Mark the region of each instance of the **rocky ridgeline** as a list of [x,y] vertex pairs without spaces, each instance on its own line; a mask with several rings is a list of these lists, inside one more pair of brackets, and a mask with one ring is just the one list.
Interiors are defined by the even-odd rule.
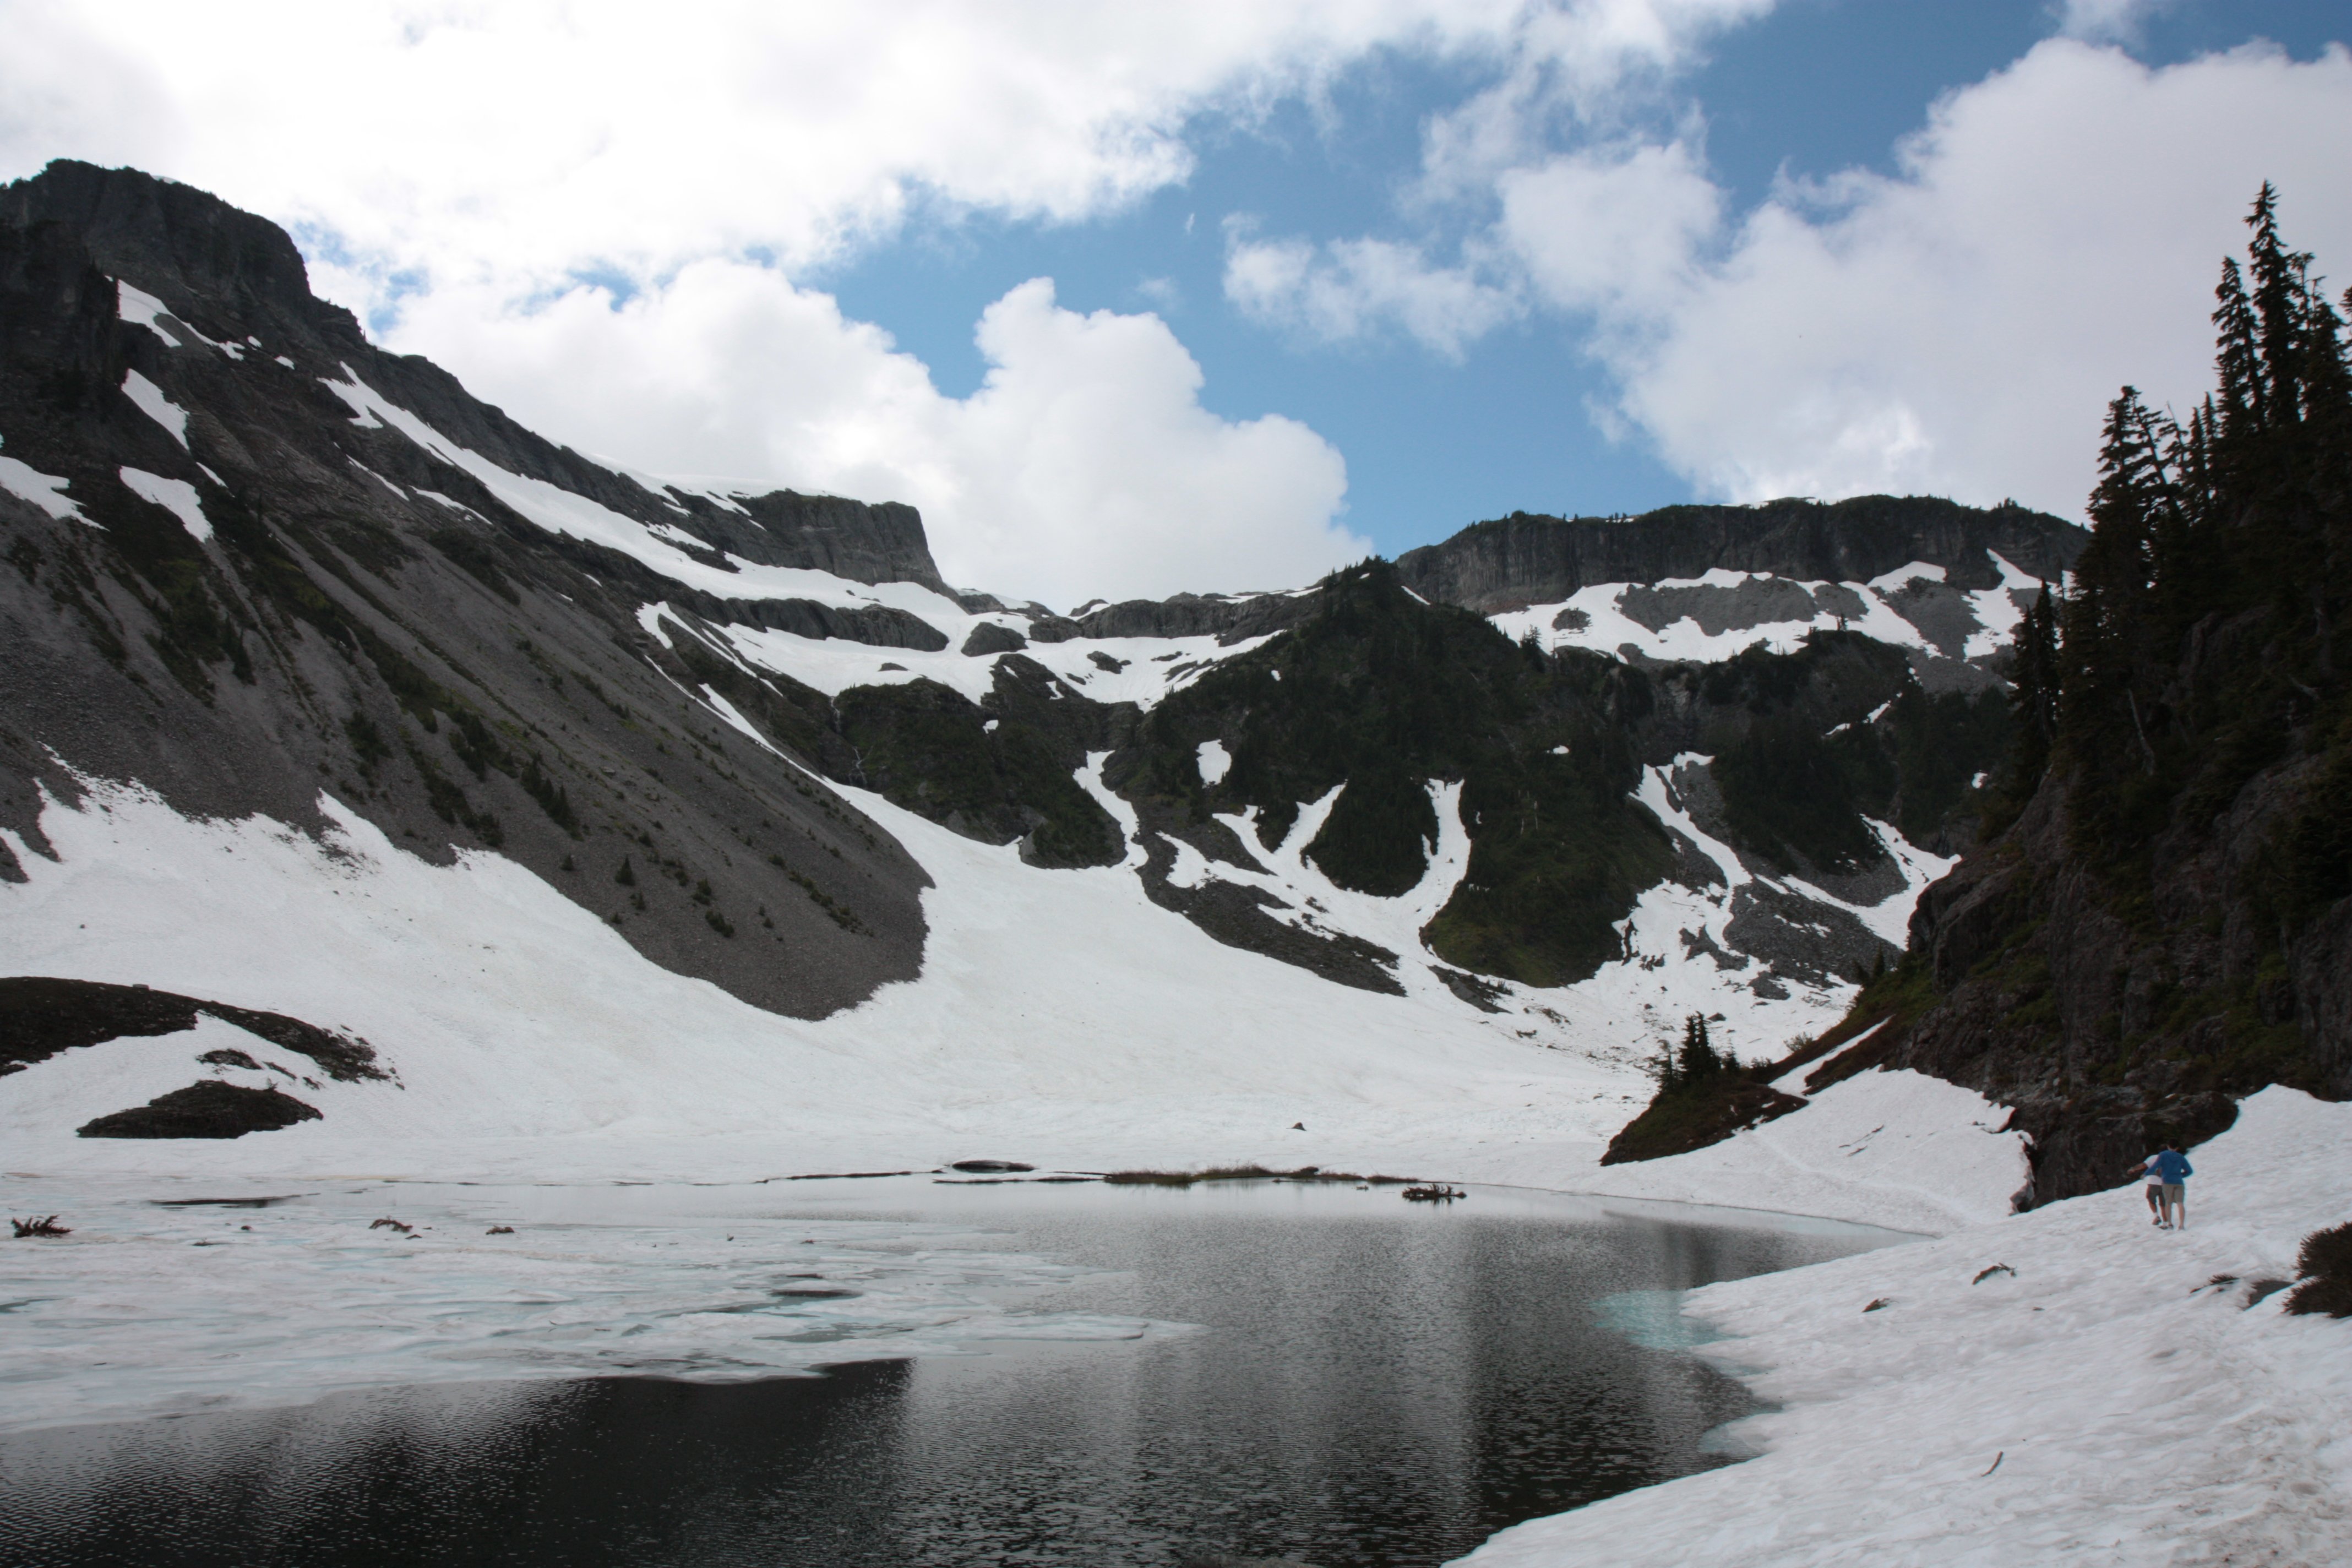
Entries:
[[1986,510],[1937,498],[1869,496],[1832,503],[1790,499],[1750,507],[1682,505],[1622,519],[1573,519],[1523,513],[1475,524],[1440,543],[1405,552],[1396,563],[1406,584],[1425,597],[1489,613],[1563,601],[1590,585],[1696,579],[1714,570],[1770,574],[1801,583],[1865,584],[1916,562],[1942,567],[1952,588],[1991,589],[2002,581],[1987,552],[1996,552],[2033,579],[2055,582],[2079,552],[2087,536],[2077,525],[2010,503]]
[[[1094,752],[1143,825],[1147,891],[1214,936],[1353,986],[1395,991],[1406,963],[1425,963],[1465,1005],[1492,1010],[1499,982],[1567,985],[1632,957],[1623,921],[1647,890],[1675,885],[1728,912],[1683,938],[1686,953],[1760,998],[1840,984],[1895,951],[1856,915],[1910,891],[1871,820],[1937,854],[1972,844],[1978,785],[2007,744],[2007,709],[1978,600],[2063,571],[2082,531],[2038,513],[1916,500],[1680,509],[1607,523],[1514,516],[1298,591],[1084,605],[1066,615],[944,584],[912,509],[817,496],[720,494],[619,473],[528,432],[428,363],[375,350],[349,314],[310,295],[300,258],[281,230],[199,192],[131,172],[64,163],[0,192],[0,456],[8,460],[0,611],[16,676],[0,694],[0,820],[39,850],[41,797],[78,800],[88,780],[136,781],[188,816],[266,816],[321,832],[323,791],[427,861],[494,848],[608,921],[647,959],[779,1013],[821,1016],[921,970],[923,868],[830,782],[857,786],[1042,867],[1116,865],[1129,851],[1116,820],[1076,776]],[[1460,783],[1471,869],[1410,954],[1267,890],[1264,862],[1311,801],[1337,797],[1303,853],[1338,888],[1390,898],[1420,879],[1438,835],[1424,781]],[[1489,616],[1607,586],[1626,626],[1811,632],[1704,664],[1499,629]],[[792,648],[830,641],[975,664],[961,689],[927,675],[818,688],[794,677]],[[797,598],[739,584],[752,566],[790,566],[921,593]],[[1186,639],[1150,700],[1099,700],[1084,679],[1115,679],[1151,640]],[[594,526],[550,523],[451,448],[595,513]],[[1685,832],[1630,798],[1654,770]],[[1839,626],[1884,609],[1905,647]],[[1687,581],[1721,569],[1776,574],[1727,585]],[[1223,820],[1251,813],[1255,845]],[[1180,844],[1208,868],[1178,875]],[[1212,742],[1232,766],[1202,773]]]

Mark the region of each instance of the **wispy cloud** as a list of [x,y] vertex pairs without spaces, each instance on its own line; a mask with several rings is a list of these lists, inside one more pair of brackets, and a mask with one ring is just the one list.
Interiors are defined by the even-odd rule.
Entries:
[[1258,239],[1254,220],[1239,216],[1228,219],[1223,289],[1228,300],[1252,320],[1318,342],[1335,344],[1359,342],[1398,330],[1441,356],[1459,361],[1466,345],[1521,312],[1515,292],[1480,281],[1467,268],[1433,268],[1415,247],[1381,239],[1359,238],[1318,246],[1299,238]]
[[2152,16],[2175,7],[2179,0],[2054,0],[2050,8],[2062,36],[2094,43],[2134,45],[2143,41],[2146,24]]

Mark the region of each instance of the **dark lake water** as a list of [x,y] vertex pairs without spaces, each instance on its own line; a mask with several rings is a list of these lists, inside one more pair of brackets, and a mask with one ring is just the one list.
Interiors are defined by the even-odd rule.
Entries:
[[629,1377],[409,1386],[340,1394],[294,1407],[38,1430],[0,1438],[0,1562],[33,1565],[513,1564],[952,1568],[966,1564],[1174,1565],[1201,1556],[1289,1557],[1328,1568],[1418,1568],[1459,1557],[1500,1527],[1728,1461],[1709,1431],[1756,1408],[1744,1387],[1685,1352],[1673,1292],[1858,1251],[1896,1238],[1860,1227],[1486,1188],[1436,1209],[1346,1186],[1235,1183],[1182,1190],[1022,1185],[894,1192],[881,1204],[841,1185],[803,1205],[811,1215],[972,1223],[1010,1247],[1088,1270],[1042,1293],[1038,1307],[1197,1326],[1119,1343],[988,1346],[986,1354],[859,1361],[820,1375],[721,1384]]

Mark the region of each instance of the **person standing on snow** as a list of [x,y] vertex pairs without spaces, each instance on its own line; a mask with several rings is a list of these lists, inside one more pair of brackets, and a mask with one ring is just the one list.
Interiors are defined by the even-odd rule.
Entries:
[[2151,1198],[2160,1205],[2157,1223],[2160,1228],[2185,1228],[2185,1181],[2194,1173],[2191,1164],[2173,1145],[2167,1143],[2141,1167],[2150,1182],[2159,1184],[2149,1188]]

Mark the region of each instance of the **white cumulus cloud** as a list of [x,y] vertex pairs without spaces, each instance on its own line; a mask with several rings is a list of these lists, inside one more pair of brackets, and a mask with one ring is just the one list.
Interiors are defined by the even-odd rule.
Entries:
[[584,285],[528,309],[505,306],[485,289],[441,290],[409,310],[394,346],[478,367],[473,388],[532,426],[562,431],[583,448],[636,468],[720,477],[790,475],[800,489],[910,501],[923,510],[938,561],[951,583],[1066,606],[1086,598],[1291,585],[1370,551],[1338,521],[1347,480],[1340,455],[1303,424],[1276,416],[1234,422],[1201,406],[1201,368],[1158,316],[1063,310],[1048,279],[1030,280],[990,306],[976,339],[990,368],[980,388],[962,400],[940,394],[924,366],[873,326],[844,319],[834,300],[747,262],[702,261],[617,305],[607,290]]
[[1480,281],[1467,268],[1433,268],[1416,247],[1372,237],[1339,241],[1319,247],[1297,237],[1260,241],[1247,221],[1229,220],[1223,288],[1226,298],[1246,316],[1322,342],[1339,343],[1374,336],[1393,326],[1444,357],[1460,360],[1464,346],[1519,312],[1513,291]]
[[[2243,247],[2242,214],[2264,177],[2282,185],[2289,237],[2340,269],[2352,267],[2352,226],[2341,149],[2352,143],[2352,58],[2339,48],[2308,63],[2258,47],[2152,69],[2118,52],[2057,39],[1938,104],[1890,176],[1856,174],[1780,195],[1750,214],[1720,254],[1694,256],[1695,279],[1644,331],[1599,342],[1623,390],[1618,409],[1706,490],[1735,499],[1916,490],[1988,503],[2006,496],[2074,515],[2093,482],[2097,426],[2106,400],[2126,381],[2183,410],[2210,384],[2210,294],[2222,253]],[[1540,234],[1526,235],[1525,255],[1538,277],[1551,261]]]
[[941,399],[923,366],[803,286],[812,270],[896,236],[915,212],[1070,224],[1113,212],[1191,174],[1190,129],[1203,115],[1243,123],[1383,48],[1452,58],[1494,50],[1552,0],[1195,0],[1182,6],[921,0],[863,6],[803,0],[723,0],[655,8],[621,0],[228,0],[198,7],[162,0],[0,0],[0,176],[29,174],[55,155],[132,165],[198,185],[294,228],[322,290],[362,311],[394,346],[427,353],[547,435],[658,470],[698,469],[921,505],[950,571],[981,587],[1066,597],[1297,582],[1363,545],[1335,526],[1345,471],[1329,446],[1293,421],[1221,421],[1198,404],[1199,367],[1156,318],[1060,312],[1043,285],[1007,295],[979,329],[992,371],[974,398]]
[[[1454,263],[1396,248],[1386,269],[1353,262],[1371,241],[1261,240],[1244,230],[1229,247],[1226,292],[1249,313],[1305,336],[1340,341],[1397,324],[1454,356],[1517,310],[1546,312],[1611,375],[1612,393],[1587,405],[1606,433],[1643,440],[1704,494],[1738,500],[1888,491],[1937,493],[1985,503],[2010,497],[2071,516],[2093,484],[2098,420],[2122,383],[2185,411],[2210,383],[2209,299],[2221,255],[2242,247],[2242,216],[2264,178],[2282,186],[2289,238],[2340,274],[2352,268],[2352,205],[2342,149],[2352,145],[2352,56],[2340,46],[2305,62],[2262,44],[2153,68],[2114,48],[2059,36],[1980,81],[1946,94],[1898,148],[1892,174],[1850,170],[1819,181],[1787,180],[1748,213],[1734,213],[1706,166],[1704,120],[1685,105],[1665,133],[1584,125],[1559,150],[1515,108],[1509,134],[1485,134],[1475,202],[1495,215],[1468,224]],[[1424,168],[1465,178],[1467,110],[1433,129]],[[2064,19],[2080,33],[2126,27],[2148,6],[2083,5]]]
[[1668,316],[1687,299],[1696,283],[1699,259],[1721,222],[1722,197],[1705,174],[1704,161],[1687,142],[1590,150],[1505,172],[1496,182],[1503,210],[1497,231],[1505,247],[1547,301],[1564,310],[1594,313],[1619,330]]

